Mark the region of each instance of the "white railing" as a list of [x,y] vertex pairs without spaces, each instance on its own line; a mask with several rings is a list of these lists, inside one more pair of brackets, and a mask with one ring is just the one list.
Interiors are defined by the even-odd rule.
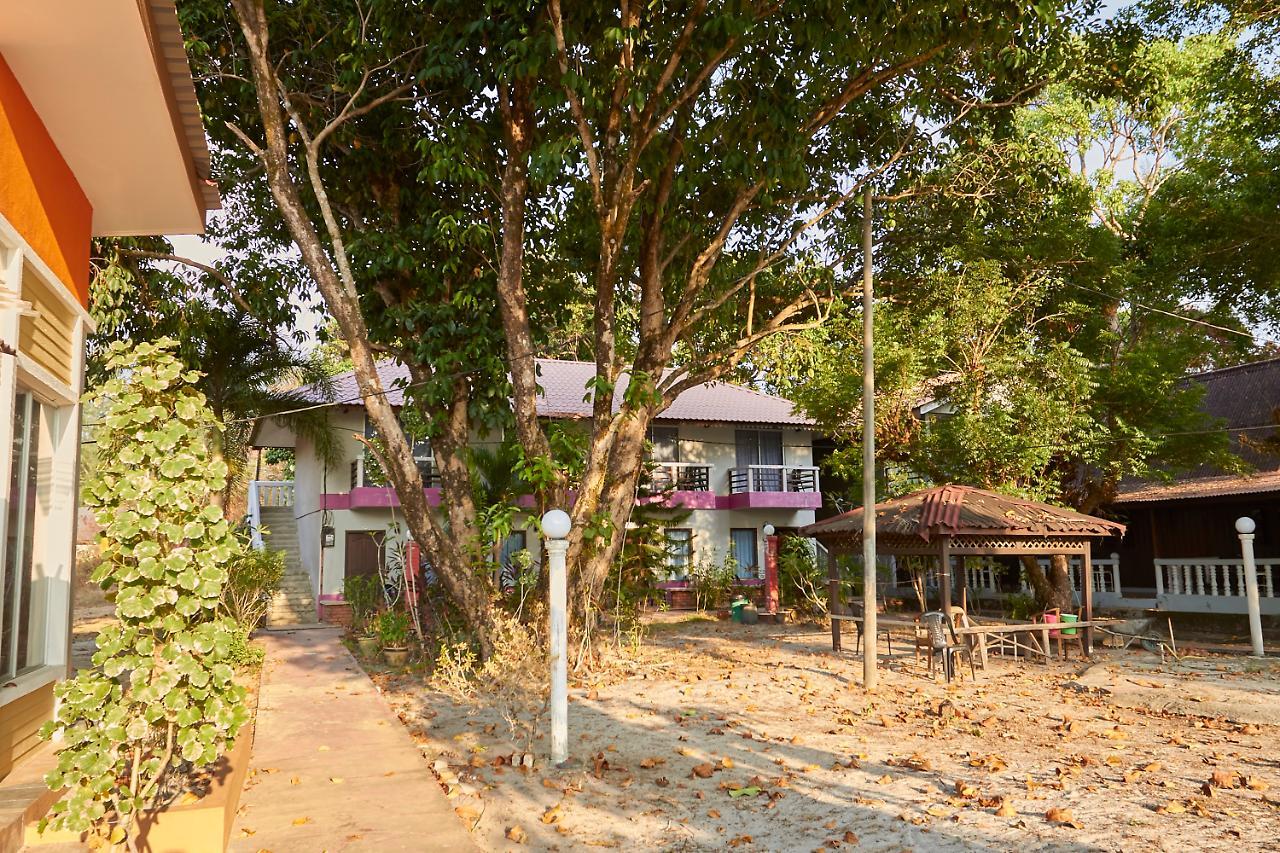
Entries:
[[730,494],[737,494],[747,492],[819,492],[819,469],[814,466],[772,465],[750,465],[745,467],[736,467],[729,470]]
[[[967,587],[974,592],[986,593],[997,596],[1000,592],[999,576],[1004,567],[993,559],[987,558],[968,558],[965,562],[965,582]],[[926,572],[925,579],[925,585],[927,589],[938,589],[938,571],[931,569]],[[958,577],[959,568],[956,572]]]
[[[1113,553],[1108,557],[1091,558],[1093,593],[1122,596],[1120,578],[1119,557],[1118,553]],[[1069,557],[1068,571],[1072,590],[1078,593],[1082,590],[1082,562],[1079,556]],[[1037,562],[1047,574],[1050,566],[1050,557],[1038,557]],[[1022,591],[1027,594],[1031,589],[1024,575],[1021,584]]]
[[[1245,572],[1242,560],[1214,559],[1154,559],[1156,596],[1173,595],[1244,598],[1246,594]],[[1276,598],[1280,560],[1258,560],[1256,564],[1259,598]]]
[[248,516],[251,533],[251,544],[254,549],[264,549],[264,544],[261,533],[261,508],[266,507],[293,507],[295,498],[295,490],[294,483],[290,481],[253,481],[249,482],[247,501]]
[[680,491],[710,491],[712,466],[701,463],[679,462],[658,462],[652,463],[651,487],[660,490],[669,488]]

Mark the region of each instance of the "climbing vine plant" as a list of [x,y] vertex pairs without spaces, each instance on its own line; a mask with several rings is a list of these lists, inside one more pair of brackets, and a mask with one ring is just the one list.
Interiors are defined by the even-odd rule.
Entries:
[[94,433],[101,461],[82,493],[103,528],[100,544],[103,560],[91,579],[113,596],[119,623],[100,632],[91,666],[59,685],[60,711],[41,733],[45,738],[62,735],[57,768],[45,777],[51,789],[69,789],[46,822],[54,828],[85,832],[136,851],[139,814],[180,789],[176,775],[211,764],[226,750],[246,718],[243,688],[235,684],[229,659],[235,623],[216,614],[229,563],[240,547],[222,513],[210,500],[225,486],[226,465],[209,457],[207,438],[219,427],[202,395],[191,386],[199,374],[185,371],[171,351],[176,342],[166,339],[132,348],[115,343],[106,355],[110,378],[85,399],[103,413]]

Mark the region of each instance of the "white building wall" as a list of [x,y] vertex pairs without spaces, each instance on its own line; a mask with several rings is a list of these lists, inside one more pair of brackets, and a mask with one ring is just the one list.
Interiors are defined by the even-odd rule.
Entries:
[[[320,506],[320,495],[349,493],[351,463],[362,455],[363,445],[350,436],[363,433],[364,417],[363,409],[345,408],[332,410],[330,422],[338,444],[337,460],[326,468],[316,456],[314,443],[303,435],[296,438],[295,506],[302,563],[322,596],[341,595],[346,559],[346,536],[348,532],[383,531],[394,522],[404,523],[399,508],[368,508],[330,511],[335,534],[334,547],[321,549],[321,528],[326,517]],[[757,530],[757,554],[762,563],[765,549],[763,527],[769,523],[780,529],[804,526],[815,521],[814,510],[780,509],[696,509],[672,525],[692,529],[694,560],[727,558],[730,550],[730,531],[738,527]],[[681,461],[712,465],[711,486],[717,495],[729,494],[729,470],[736,466],[736,425],[658,422],[662,426],[679,425]],[[782,438],[784,465],[812,465],[812,435],[808,430],[784,429]],[[541,548],[534,518],[525,518],[526,541],[536,561],[540,558]],[[476,436],[472,439],[477,446],[495,446],[501,436]]]

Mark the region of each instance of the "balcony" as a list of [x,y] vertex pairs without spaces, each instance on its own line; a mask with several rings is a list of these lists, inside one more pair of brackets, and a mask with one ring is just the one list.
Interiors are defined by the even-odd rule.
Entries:
[[711,486],[711,466],[697,463],[663,462],[650,464],[653,471],[643,476],[637,491],[637,504],[661,503],[665,506],[692,509],[713,509],[716,505],[716,498]]
[[727,509],[766,508],[816,509],[821,506],[821,498],[818,467],[812,466],[774,465],[750,465],[730,469],[728,473],[729,496],[717,499],[717,507]]

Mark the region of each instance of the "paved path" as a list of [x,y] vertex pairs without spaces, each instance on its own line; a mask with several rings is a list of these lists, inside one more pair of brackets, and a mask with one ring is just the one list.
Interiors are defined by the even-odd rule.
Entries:
[[267,648],[250,774],[232,833],[230,851],[281,853],[331,851],[468,851],[477,849],[430,772],[417,747],[341,641],[337,628],[266,633]]

